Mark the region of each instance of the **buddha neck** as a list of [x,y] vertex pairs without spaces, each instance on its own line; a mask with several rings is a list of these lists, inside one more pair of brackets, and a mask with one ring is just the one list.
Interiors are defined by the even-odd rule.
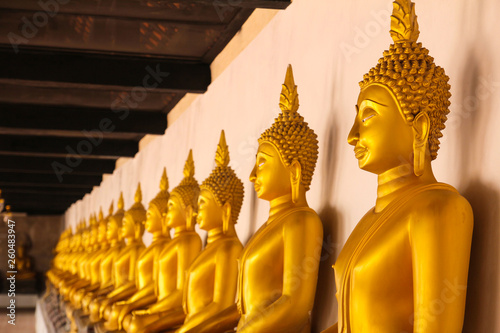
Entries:
[[158,241],[163,240],[165,237],[161,229],[158,231],[154,231],[153,233],[153,237],[152,242],[154,243]]
[[207,245],[212,243],[219,239],[223,238],[224,236],[223,228],[221,227],[216,227],[218,228],[214,228],[208,231]]
[[[222,226],[214,228],[208,231],[207,245],[208,244],[210,244],[222,238],[234,237],[236,236],[236,232],[233,224],[232,222],[225,233]],[[222,220],[221,223],[222,225]]]
[[114,239],[112,239],[109,241],[110,247],[114,247],[118,245],[119,244],[119,240],[116,238]]
[[282,214],[291,209],[295,208],[304,207],[308,207],[307,201],[305,195],[305,191],[304,193],[302,190],[296,203],[293,203],[291,193],[282,196],[274,199],[270,201],[270,208],[269,217],[267,223],[270,223],[281,216]]
[[415,187],[428,184],[435,183],[436,180],[433,174],[430,161],[425,166],[424,172],[422,176],[416,176],[414,173],[412,164],[404,164],[389,170],[379,175],[378,179],[377,198],[375,208],[375,214],[380,212],[403,193]]
[[133,237],[127,237],[125,238],[127,246],[137,245],[138,244],[142,243],[142,237],[140,240],[135,238],[135,237],[131,236]]
[[174,236],[173,238],[175,239],[185,232],[188,231],[187,227],[185,226],[179,226],[174,228]]

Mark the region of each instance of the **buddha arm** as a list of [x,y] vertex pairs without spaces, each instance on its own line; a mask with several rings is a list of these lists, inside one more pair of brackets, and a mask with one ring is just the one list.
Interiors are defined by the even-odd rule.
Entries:
[[222,332],[233,331],[235,326],[237,325],[240,318],[240,313],[235,303],[229,307],[214,315],[210,318],[204,322],[200,323],[196,326],[192,325],[188,325],[184,324],[176,333],[203,333]]
[[[219,319],[219,315],[222,311],[234,305],[237,285],[238,271],[237,259],[240,255],[243,248],[229,245],[230,246],[221,247],[218,251],[215,258],[216,265],[214,283],[213,301],[200,311],[194,314],[189,316],[183,328],[186,331],[200,324],[207,325],[213,322],[215,325]],[[233,327],[237,325],[239,314],[235,319]],[[190,297],[196,297],[195,294]]]
[[154,293],[154,283],[151,283],[139,290],[129,299],[129,303],[131,303],[135,302],[140,299],[145,298],[149,296],[154,296],[152,297],[156,298],[156,295]]
[[184,244],[181,244],[172,250],[177,250],[177,260],[176,289],[169,293],[167,296],[160,300],[150,308],[152,313],[173,310],[173,309],[182,307],[183,293],[187,272],[191,264],[199,253],[201,249],[201,241],[195,238],[187,239]]
[[431,201],[432,205],[413,218],[410,225],[410,239],[412,250],[414,290],[414,333],[436,333],[440,332],[455,333],[462,333],[465,305],[466,291],[473,223],[472,211],[467,201],[456,194],[450,199],[442,195]]
[[319,258],[322,244],[323,234],[321,222],[317,216],[313,216],[309,213],[299,213],[288,217],[282,233],[284,250],[283,288],[281,297],[265,308],[255,311],[255,315],[247,318],[242,327],[238,328],[238,333],[269,332],[298,332],[309,320],[309,313],[312,309],[315,293],[319,263]]

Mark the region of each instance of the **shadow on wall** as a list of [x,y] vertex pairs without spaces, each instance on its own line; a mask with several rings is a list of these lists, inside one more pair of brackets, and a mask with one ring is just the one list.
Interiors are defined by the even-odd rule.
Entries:
[[[499,208],[500,196],[497,190],[486,184],[479,177],[485,173],[481,168],[485,154],[484,133],[493,110],[490,102],[493,95],[484,95],[480,88],[487,76],[487,70],[480,67],[488,63],[485,59],[488,55],[486,42],[479,45],[473,45],[468,58],[462,81],[464,85],[460,124],[460,143],[459,147],[461,153],[460,176],[465,182],[460,191],[471,204],[474,215],[474,227],[469,272],[465,319],[463,333],[497,332],[499,307],[498,297],[499,279],[499,246],[498,241],[500,234],[499,222],[500,214]],[[481,54],[476,57],[476,50],[481,50]]]
[[324,149],[321,153],[323,157],[323,162],[320,173],[323,177],[321,192],[321,197],[323,200],[320,211],[317,212],[323,224],[324,233],[323,246],[321,253],[318,282],[317,287],[314,306],[312,314],[312,332],[320,332],[335,323],[337,314],[338,307],[335,295],[336,294],[335,275],[332,266],[335,262],[341,248],[340,237],[342,234],[339,212],[330,204],[335,177],[338,142],[338,134],[333,117],[335,113],[332,110],[327,126]]

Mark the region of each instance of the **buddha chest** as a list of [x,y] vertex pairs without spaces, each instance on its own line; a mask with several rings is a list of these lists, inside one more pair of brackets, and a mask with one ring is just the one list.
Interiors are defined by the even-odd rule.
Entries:
[[241,283],[242,303],[245,314],[250,316],[254,310],[265,308],[281,297],[283,288],[284,255],[283,232],[285,225],[284,221],[278,221],[269,225],[265,225],[254,235],[245,248],[242,255]]
[[138,289],[142,289],[144,288],[154,281],[153,276],[153,269],[155,261],[157,260],[163,244],[165,243],[158,241],[153,243],[143,251],[138,260],[137,265],[137,272],[136,270],[138,285],[137,285]]
[[401,209],[391,216],[374,232],[371,227],[377,222],[378,216],[371,211],[364,216],[352,233],[340,254],[335,265],[335,273],[339,303],[339,320],[344,317],[346,321],[343,332],[372,332],[391,333],[412,332],[413,291],[412,253],[409,238],[410,215],[407,210]]
[[209,245],[205,250],[204,249],[195,260],[189,269],[187,285],[187,308],[190,315],[198,312],[212,302],[213,302],[214,292],[214,288],[216,269],[217,243],[212,246]]

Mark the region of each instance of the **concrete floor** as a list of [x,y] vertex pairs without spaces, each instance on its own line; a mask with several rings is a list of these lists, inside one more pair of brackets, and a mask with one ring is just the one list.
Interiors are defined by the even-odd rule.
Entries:
[[14,326],[8,323],[9,317],[7,317],[5,309],[0,309],[0,332],[5,333],[35,333],[35,309],[25,310],[27,309],[22,309],[16,310],[16,325]]

